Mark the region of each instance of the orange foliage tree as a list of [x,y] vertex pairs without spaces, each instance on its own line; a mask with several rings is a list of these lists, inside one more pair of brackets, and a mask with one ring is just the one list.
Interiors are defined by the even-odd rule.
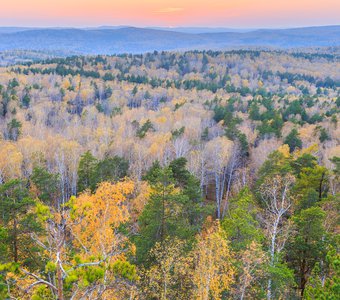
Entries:
[[77,197],[73,197],[60,211],[55,211],[51,208],[42,204],[38,204],[36,210],[37,217],[45,227],[45,234],[32,236],[41,249],[41,255],[46,263],[45,268],[34,272],[23,267],[19,268],[19,275],[16,275],[15,281],[21,286],[21,290],[28,297],[56,297],[60,300],[66,299],[121,299],[134,292],[132,283],[136,278],[136,268],[126,260],[126,255],[134,253],[134,248],[119,227],[130,219],[127,203],[128,198],[133,194],[135,187],[133,181],[127,180],[113,184],[104,181],[93,194],[87,191]]

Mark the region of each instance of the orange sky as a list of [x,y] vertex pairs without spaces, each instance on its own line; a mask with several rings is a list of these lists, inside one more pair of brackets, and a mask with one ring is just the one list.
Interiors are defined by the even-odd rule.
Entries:
[[246,28],[253,27],[286,27],[335,24],[340,24],[340,0],[0,0],[0,26],[82,26],[115,25],[156,26],[220,26]]

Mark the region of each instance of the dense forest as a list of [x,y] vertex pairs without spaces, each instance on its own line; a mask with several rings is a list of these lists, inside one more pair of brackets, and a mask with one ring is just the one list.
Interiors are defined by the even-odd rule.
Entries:
[[139,55],[87,56],[52,58],[0,67],[0,299],[201,299],[340,299],[339,213],[340,163],[340,52],[310,51],[293,51],[236,50],[230,51],[153,52]]

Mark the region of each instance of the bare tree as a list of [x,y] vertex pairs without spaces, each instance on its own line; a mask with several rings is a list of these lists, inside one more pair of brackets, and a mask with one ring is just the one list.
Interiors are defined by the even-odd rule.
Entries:
[[233,143],[225,137],[217,137],[207,143],[205,151],[206,151],[209,159],[208,162],[208,169],[213,177],[215,184],[215,193],[217,218],[220,219],[222,216],[222,204],[223,196],[225,191],[225,187],[227,172],[227,168],[230,156]]
[[[287,222],[285,222],[284,217],[289,210],[292,204],[292,199],[290,192],[292,186],[295,180],[294,176],[289,174],[284,176],[277,175],[273,177],[266,178],[266,179],[259,189],[261,197],[266,207],[265,216],[268,234],[270,239],[269,253],[270,255],[270,266],[274,266],[276,254],[280,253],[284,247],[287,237]],[[269,278],[267,286],[267,298],[268,300],[272,299],[272,279]]]
[[226,189],[222,214],[222,217],[224,217],[226,212],[228,208],[229,199],[233,181],[235,176],[236,170],[240,167],[241,163],[241,158],[239,145],[238,144],[234,144],[232,150],[231,149],[231,154],[228,165],[226,171]]

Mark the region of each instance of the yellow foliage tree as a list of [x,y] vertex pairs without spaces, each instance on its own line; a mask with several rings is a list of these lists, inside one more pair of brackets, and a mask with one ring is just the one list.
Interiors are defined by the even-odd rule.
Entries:
[[76,243],[85,250],[85,253],[98,254],[106,256],[110,255],[117,244],[117,237],[114,230],[122,223],[129,219],[129,214],[127,206],[125,202],[127,196],[131,194],[134,190],[134,183],[128,180],[114,184],[103,182],[98,188],[94,195],[87,191],[78,197],[71,200],[72,210],[71,215],[74,220],[81,220],[72,226],[72,232],[77,238]]
[[216,224],[209,229],[206,233],[199,236],[196,248],[193,253],[194,267],[193,281],[195,286],[195,299],[200,300],[216,299],[221,299],[222,292],[228,290],[233,282],[234,273],[234,269],[232,265],[232,260],[227,241],[218,221]]
[[16,145],[10,142],[0,142],[0,184],[7,180],[11,179],[18,178],[21,176],[21,166],[23,161],[23,157],[20,151],[19,152],[16,146]]
[[98,188],[95,194],[86,192],[77,197],[72,197],[59,213],[42,204],[38,204],[36,208],[37,219],[45,226],[45,233],[40,236],[32,236],[42,250],[41,254],[47,262],[44,272],[34,272],[20,267],[21,274],[16,275],[15,280],[21,288],[24,294],[21,299],[30,299],[35,295],[41,295],[43,285],[51,297],[56,297],[60,300],[67,299],[125,299],[135,292],[130,282],[136,279],[136,272],[135,267],[126,261],[126,253],[134,253],[134,247],[128,242],[128,238],[123,234],[118,232],[118,227],[123,223],[129,220],[129,212],[126,204],[127,198],[134,192],[134,183],[128,180],[114,184],[103,182]]
[[240,300],[247,299],[256,298],[256,288],[252,289],[252,283],[260,278],[263,278],[265,274],[264,267],[267,262],[268,264],[268,255],[262,250],[261,245],[253,241],[247,247],[246,249],[241,252],[239,260],[241,263],[240,265],[241,267],[239,271],[239,283],[236,290],[234,291],[235,295],[238,295]]
[[290,150],[289,145],[285,144],[284,144],[278,148],[278,150],[285,158],[289,158],[290,156]]
[[150,252],[150,256],[152,259],[152,263],[151,267],[142,272],[141,289],[143,299],[158,299],[162,300],[171,299],[192,299],[191,291],[192,281],[191,283],[192,271],[192,257],[188,256],[184,256],[183,250],[185,246],[185,242],[177,239],[172,240],[168,238],[163,243],[157,242]]

